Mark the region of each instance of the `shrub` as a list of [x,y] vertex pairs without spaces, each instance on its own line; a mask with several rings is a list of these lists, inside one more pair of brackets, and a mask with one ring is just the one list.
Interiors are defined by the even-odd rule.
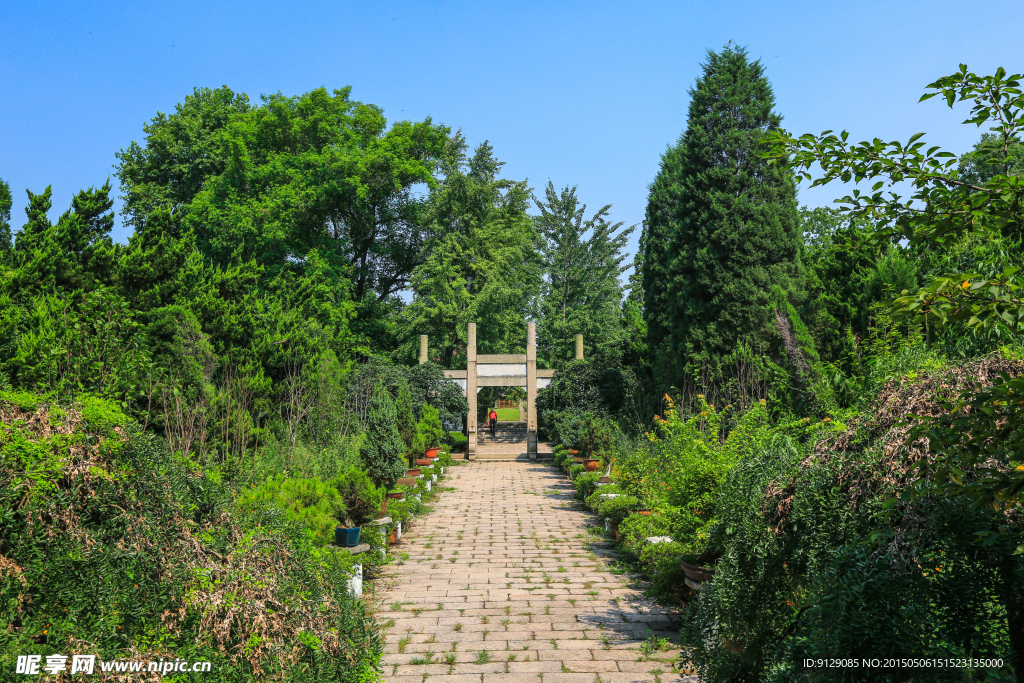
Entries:
[[457,431],[450,431],[448,434],[448,442],[451,446],[451,450],[455,452],[465,452],[468,446],[468,437]]
[[657,596],[666,597],[679,591],[684,594],[689,590],[685,588],[685,574],[682,569],[681,562],[686,551],[681,543],[674,542],[651,544],[645,543],[640,546],[639,559],[641,564],[651,578],[651,592]]
[[611,494],[615,493],[620,494],[624,493],[621,488],[614,484],[597,487],[585,500],[585,503],[588,508],[596,512],[602,500],[600,496],[603,494]]
[[[216,476],[187,459],[172,456],[159,440],[117,420],[94,419],[117,414],[116,404],[91,406],[91,427],[84,423],[78,405],[52,407],[40,399],[30,412],[0,401],[0,539],[18,539],[2,548],[6,569],[0,585],[0,670],[13,672],[18,654],[88,653],[106,661],[130,656],[143,662],[174,658],[210,661],[217,680],[226,683],[286,679],[301,683],[330,679],[350,683],[375,679],[383,649],[382,638],[364,602],[347,593],[341,554],[316,547],[303,527],[275,505],[257,505],[240,514],[233,504],[232,493]],[[32,451],[38,466],[28,470],[18,465],[16,452]],[[51,486],[46,496],[25,497],[26,491]],[[317,673],[295,664],[315,661]]]
[[405,462],[402,456],[404,447],[396,428],[396,413],[394,404],[382,383],[378,383],[373,391],[370,403],[366,436],[360,448],[360,457],[370,477],[381,487],[388,490],[405,472]]
[[607,518],[613,523],[618,524],[622,522],[638,507],[639,501],[636,497],[624,494],[608,499],[603,499],[599,502],[598,513],[602,518]]
[[439,447],[443,444],[446,433],[442,426],[438,410],[430,405],[424,405],[421,412],[421,416],[416,428],[416,436],[413,448],[413,454],[418,458],[423,456],[426,449]]
[[647,516],[635,515],[630,516],[620,524],[619,531],[625,540],[625,545],[640,554],[647,538],[658,536],[671,536],[667,519],[662,515],[653,514]]
[[343,474],[327,482],[336,489],[340,495],[345,508],[346,523],[350,526],[361,526],[379,517],[379,513],[383,496],[383,489],[376,488],[367,474],[358,468],[352,466]]
[[346,512],[345,504],[337,489],[319,479],[287,478],[280,474],[269,478],[259,486],[247,491],[237,499],[237,505],[241,511],[252,510],[255,505],[266,504],[273,506],[283,511],[288,519],[298,523],[311,532],[317,543],[322,546],[334,541],[334,528],[345,520]]
[[582,427],[579,438],[579,445],[580,455],[586,458],[599,458],[607,467],[613,456],[613,451],[615,426],[609,419],[593,414],[588,414],[583,418]]
[[576,491],[576,499],[582,502],[597,489],[596,485],[601,475],[597,472],[581,472],[573,481]]

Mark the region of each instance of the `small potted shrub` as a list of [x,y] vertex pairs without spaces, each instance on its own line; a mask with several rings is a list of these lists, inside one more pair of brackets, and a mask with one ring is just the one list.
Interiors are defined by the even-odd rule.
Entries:
[[617,541],[619,540],[618,526],[630,515],[634,507],[640,502],[636,497],[629,495],[620,495],[614,498],[604,499],[599,506],[599,515],[609,520],[611,530],[613,538]]
[[341,475],[329,481],[328,484],[338,491],[345,507],[345,515],[339,515],[339,524],[335,531],[337,545],[347,547],[358,545],[361,526],[375,519],[379,513],[383,496],[381,491],[375,487],[369,477],[360,469],[353,467]]
[[445,438],[445,432],[441,423],[439,410],[426,403],[422,409],[421,416],[417,426],[416,444],[419,449],[416,453],[425,453],[426,458],[431,459],[436,458],[438,450]]

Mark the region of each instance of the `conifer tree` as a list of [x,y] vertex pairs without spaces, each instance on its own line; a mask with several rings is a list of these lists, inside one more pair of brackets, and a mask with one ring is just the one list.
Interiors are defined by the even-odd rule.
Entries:
[[47,213],[52,207],[52,186],[48,186],[41,194],[35,194],[26,189],[29,203],[25,210],[28,220],[17,235],[15,241],[15,248],[19,251],[27,251],[37,246],[43,235],[51,226]]
[[412,452],[412,448],[416,435],[417,422],[413,410],[412,398],[408,383],[403,380],[399,385],[395,403],[396,411],[397,429],[405,448],[406,453]]
[[12,247],[11,240],[12,236],[10,225],[12,198],[10,191],[10,187],[7,182],[0,179],[0,262],[3,261],[6,254]]
[[[787,169],[758,156],[766,134],[780,128],[781,117],[773,111],[774,97],[760,61],[750,61],[744,49],[727,46],[719,53],[709,51],[702,75],[691,92],[687,129],[680,140],[678,152],[665,155],[661,177],[652,187],[652,204],[648,208],[649,224],[645,244],[659,262],[651,265],[645,276],[664,278],[668,329],[671,336],[671,352],[680,375],[702,365],[717,376],[722,361],[742,342],[764,351],[766,342],[773,339],[772,288],[779,287],[795,302],[801,298],[800,236],[795,184]],[[667,238],[667,254],[655,253],[662,238]],[[659,311],[649,310],[649,323],[658,321]],[[656,287],[649,294],[659,295]]]
[[611,223],[607,220],[611,204],[603,207],[585,220],[586,206],[578,202],[575,187],[565,187],[558,193],[550,180],[545,191],[544,200],[533,198],[540,213],[534,220],[542,239],[541,252],[547,267],[540,300],[541,323],[538,332],[538,351],[549,365],[573,359],[576,334],[583,334],[587,357],[593,355],[607,363],[618,363],[621,357],[621,344],[624,338],[621,307],[622,289],[619,277],[629,266],[623,266],[625,245],[635,226],[622,229],[623,222]]
[[404,445],[397,429],[397,418],[395,405],[383,383],[378,383],[371,396],[366,433],[360,449],[360,457],[367,473],[379,487],[392,488],[405,471],[405,463],[403,456]]

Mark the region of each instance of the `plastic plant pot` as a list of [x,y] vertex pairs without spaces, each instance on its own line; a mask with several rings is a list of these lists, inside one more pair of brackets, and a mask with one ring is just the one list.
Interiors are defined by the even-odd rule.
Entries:
[[360,536],[361,527],[348,528],[337,526],[335,530],[335,540],[337,545],[343,547],[354,547],[358,545]]
[[438,450],[437,448],[427,448],[426,451],[426,457],[430,459],[436,458]]

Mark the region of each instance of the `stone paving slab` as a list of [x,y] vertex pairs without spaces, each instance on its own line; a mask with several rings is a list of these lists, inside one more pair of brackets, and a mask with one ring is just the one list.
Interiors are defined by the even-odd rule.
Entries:
[[555,468],[524,462],[476,462],[450,469],[451,475],[431,514],[416,521],[393,551],[407,554],[406,561],[388,566],[372,589],[377,619],[385,625],[385,682],[391,683],[486,683],[596,683],[672,683],[696,681],[695,675],[682,676],[671,664],[678,650],[642,654],[640,647],[649,636],[675,638],[678,616],[648,599],[606,568],[605,561],[596,555],[610,556],[610,550],[587,532],[588,514],[571,506],[571,484]]

